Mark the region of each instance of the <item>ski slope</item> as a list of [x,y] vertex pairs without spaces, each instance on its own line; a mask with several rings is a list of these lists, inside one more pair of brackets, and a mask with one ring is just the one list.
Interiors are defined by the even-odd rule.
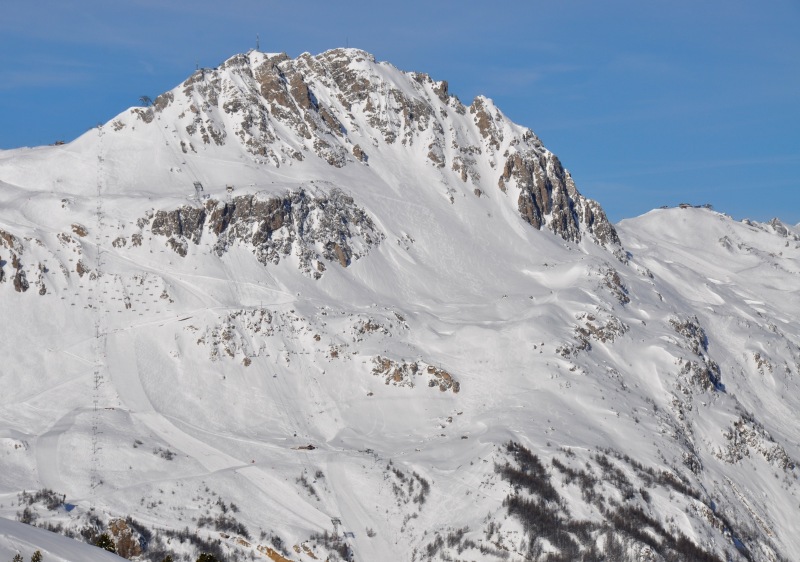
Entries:
[[37,550],[42,553],[42,560],[50,562],[74,562],[78,561],[93,562],[107,562],[122,560],[118,556],[99,548],[18,522],[0,518],[0,555],[5,559],[11,560],[16,554],[21,554],[26,561]]
[[[513,442],[537,454],[560,499],[550,504],[565,521],[581,521],[593,529],[579,550],[607,549],[618,537],[629,560],[663,555],[629,533],[603,527],[615,510],[636,509],[649,516],[663,546],[679,534],[719,560],[800,560],[796,526],[800,423],[798,419],[800,231],[797,227],[736,221],[710,209],[663,209],[611,226],[531,132],[507,120],[485,97],[466,106],[427,76],[405,73],[352,49],[295,58],[252,52],[196,74],[148,108],[133,108],[64,146],[0,151],[0,262],[3,266],[0,393],[0,515],[13,520],[22,507],[20,492],[48,488],[65,495],[71,511],[30,504],[40,519],[79,532],[95,514],[105,525],[130,516],[176,553],[193,559],[201,547],[176,539],[182,529],[219,546],[228,558],[337,559],[345,549],[357,560],[468,559],[536,559],[560,549],[551,541],[530,544],[525,524],[506,507],[517,488],[502,474]],[[51,549],[39,531],[7,522],[0,531],[30,546]],[[567,469],[596,476],[590,494],[570,477]],[[536,228],[533,210],[541,195],[553,205]],[[271,210],[254,218],[241,209],[260,204]],[[547,188],[530,196],[527,181]]]

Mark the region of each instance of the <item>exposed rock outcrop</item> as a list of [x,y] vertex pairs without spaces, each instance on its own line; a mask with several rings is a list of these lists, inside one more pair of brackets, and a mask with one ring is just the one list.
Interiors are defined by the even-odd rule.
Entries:
[[[22,262],[23,247],[22,242],[18,237],[4,230],[0,230],[0,247],[9,250],[9,257],[11,266],[14,271],[11,275],[13,287],[18,292],[26,292],[29,287],[29,283]],[[6,275],[3,266],[8,263],[0,253],[0,282],[5,281]]]
[[453,393],[458,393],[460,389],[460,383],[447,371],[421,361],[415,361],[410,363],[403,361],[397,361],[379,356],[373,359],[373,374],[384,377],[386,385],[414,387],[417,383],[418,378],[426,382],[428,387],[437,387],[443,392],[451,389]]
[[621,244],[618,236],[599,204],[582,196],[578,191],[570,175],[563,167],[557,157],[548,151],[539,149],[534,149],[513,153],[508,156],[499,181],[500,188],[505,191],[509,184],[515,184],[519,190],[518,209],[523,219],[537,229],[547,228],[568,241],[580,242],[583,231],[587,233],[598,243],[604,246],[620,248]]
[[307,275],[320,278],[326,269],[321,261],[337,262],[344,268],[362,257],[385,237],[377,230],[371,218],[351,198],[337,189],[325,194],[312,195],[303,189],[280,196],[241,195],[227,201],[208,199],[203,207],[184,206],[177,209],[156,211],[148,221],[152,235],[166,237],[167,246],[184,258],[189,251],[190,244],[199,245],[205,233],[210,234],[213,251],[221,257],[232,245],[241,244],[250,248],[261,263],[278,265],[281,259],[293,254],[299,258],[300,268]]
[[[215,69],[199,69],[179,87],[158,97],[151,107],[134,109],[140,121],[151,122],[169,107],[181,103],[187,108],[179,114],[176,129],[183,152],[196,151],[195,146],[228,144],[234,138],[260,163],[290,166],[312,154],[336,168],[367,161],[366,143],[424,147],[422,151],[409,151],[409,162],[422,154],[422,160],[412,164],[432,166],[440,170],[445,183],[456,181],[472,184],[467,189],[489,193],[488,184],[497,182],[501,190],[514,197],[521,218],[536,229],[547,229],[566,240],[578,243],[585,237],[611,249],[620,259],[626,259],[616,232],[599,205],[581,195],[558,159],[546,149],[531,131],[512,124],[488,98],[478,95],[467,108],[449,92],[447,83],[433,80],[425,73],[402,72],[358,49],[334,49],[315,56],[305,53],[293,59],[284,54],[267,54],[254,51],[232,57]],[[175,242],[174,249],[182,251],[183,246]]]
[[708,391],[724,391],[724,386],[721,381],[721,370],[717,363],[708,356],[708,339],[705,331],[696,317],[682,319],[670,318],[670,324],[673,328],[683,339],[685,345],[694,355],[696,359],[679,360],[681,370],[678,382],[678,389],[685,395],[690,394],[692,387]]

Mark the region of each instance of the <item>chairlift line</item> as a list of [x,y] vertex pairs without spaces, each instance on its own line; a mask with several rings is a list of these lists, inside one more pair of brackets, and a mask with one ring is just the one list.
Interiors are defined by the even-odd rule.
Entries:
[[[92,432],[90,466],[90,489],[92,494],[102,483],[99,473],[99,468],[102,448],[99,443],[99,436],[101,432],[101,410],[99,406],[101,388],[104,382],[103,372],[106,356],[106,339],[107,329],[104,329],[99,294],[94,294],[93,287],[88,288],[94,302],[88,306],[93,309],[94,321],[94,345],[95,357],[93,375],[93,385],[92,400],[93,404],[92,421]],[[95,269],[98,280],[103,277],[103,251],[102,247],[103,233],[103,198],[105,170],[105,159],[102,154],[104,133],[102,127],[98,127],[99,149],[97,167],[96,215],[95,244],[96,253],[95,260]]]
[[[188,158],[185,157],[180,160],[187,170],[193,183],[197,200],[201,202],[202,198],[199,193],[204,190],[198,174],[195,171],[190,163]],[[163,139],[165,140],[166,146],[170,147],[170,151],[180,157],[180,155],[173,149],[169,139],[163,129],[160,115],[151,104],[150,108],[153,112],[157,122],[157,128]]]

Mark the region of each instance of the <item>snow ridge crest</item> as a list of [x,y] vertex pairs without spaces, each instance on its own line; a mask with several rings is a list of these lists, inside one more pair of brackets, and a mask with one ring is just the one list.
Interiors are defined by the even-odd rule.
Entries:
[[112,124],[117,132],[140,121],[174,129],[182,153],[192,155],[235,144],[252,160],[267,167],[302,166],[304,161],[320,159],[335,170],[351,166],[372,166],[373,171],[392,166],[385,160],[400,161],[404,167],[428,170],[453,189],[467,189],[477,196],[505,194],[516,206],[520,217],[533,228],[549,230],[568,241],[580,242],[584,236],[623,257],[618,236],[599,204],[582,196],[556,156],[546,149],[531,130],[512,123],[488,98],[479,95],[467,106],[449,92],[448,83],[418,72],[404,72],[359,49],[335,49],[316,55],[304,53],[293,59],[284,53],[271,54],[252,51],[229,58],[215,69],[199,69],[178,87],[155,98],[149,106],[131,109]]

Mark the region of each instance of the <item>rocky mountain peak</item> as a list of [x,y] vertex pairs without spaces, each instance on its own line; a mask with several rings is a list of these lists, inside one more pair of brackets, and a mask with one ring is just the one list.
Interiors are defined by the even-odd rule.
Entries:
[[[800,268],[800,229],[780,222],[736,221],[703,205],[661,209],[611,227],[600,205],[582,196],[561,161],[528,129],[514,124],[485,96],[464,104],[442,83],[423,73],[403,72],[353,48],[314,55],[246,53],[190,75],[181,85],[64,145],[0,152],[0,305],[4,314],[0,485],[10,500],[0,504],[0,558],[10,517],[92,541],[102,531],[120,554],[140,560],[193,559],[203,550],[220,560],[458,560],[800,560],[796,528],[800,425],[800,328],[796,286]],[[91,560],[79,552],[67,560]]]
[[333,169],[355,166],[372,166],[371,172],[385,173],[393,161],[425,172],[426,176],[445,186],[449,197],[460,191],[497,200],[516,207],[519,217],[535,229],[546,229],[573,243],[586,237],[624,257],[617,234],[599,204],[582,196],[556,156],[547,150],[531,130],[512,123],[487,97],[477,96],[468,107],[449,91],[448,82],[433,80],[428,74],[402,71],[364,51],[338,48],[314,56],[306,52],[293,59],[284,53],[250,52],[233,56],[214,69],[199,69],[178,87],[157,97],[149,107],[134,108],[113,122],[115,131],[123,134],[127,125],[155,123],[172,130],[182,153],[192,155],[232,146],[266,169],[303,166],[307,159],[320,159]]

